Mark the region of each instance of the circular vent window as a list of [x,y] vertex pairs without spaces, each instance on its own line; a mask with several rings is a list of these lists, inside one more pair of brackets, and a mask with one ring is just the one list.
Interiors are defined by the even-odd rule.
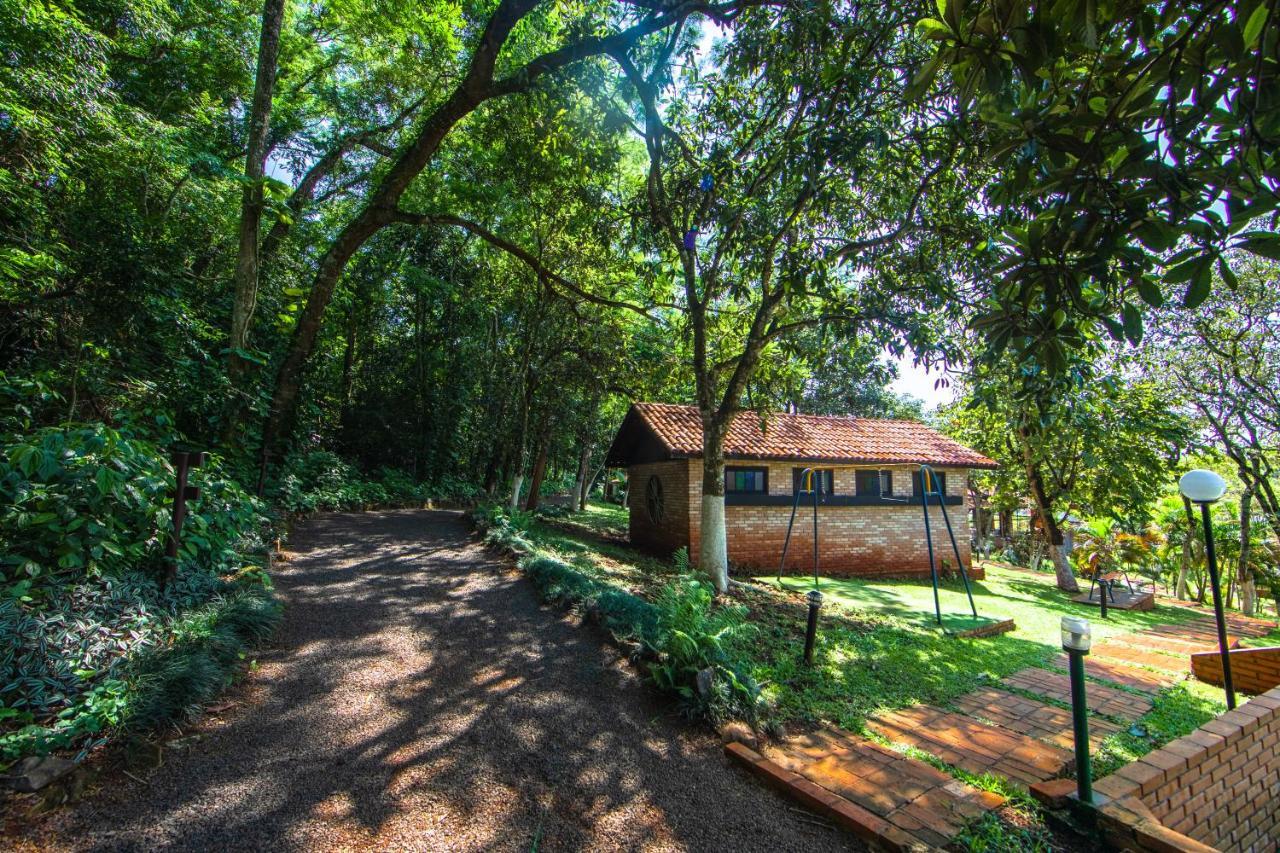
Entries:
[[646,487],[646,507],[650,520],[655,523],[660,523],[664,517],[665,509],[662,483],[659,477],[655,475],[648,479]]

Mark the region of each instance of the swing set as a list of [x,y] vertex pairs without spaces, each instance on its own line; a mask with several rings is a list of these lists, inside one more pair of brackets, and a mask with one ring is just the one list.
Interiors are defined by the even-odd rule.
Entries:
[[[933,543],[929,507],[930,498],[937,497],[937,505],[941,512],[974,619],[979,618],[974,601],[966,568],[960,554],[947,511],[941,481],[929,465],[923,464],[919,466],[920,488],[920,502],[924,516],[925,536],[929,560],[937,625],[942,626],[942,615],[939,593],[939,581]],[[823,469],[807,467],[800,472],[791,515],[783,547],[777,580],[780,586],[792,534],[802,497],[808,495],[812,497],[813,519],[813,591],[818,593],[820,603],[818,511],[823,477],[819,474],[815,479],[815,471],[836,469],[828,466]],[[908,498],[881,497],[886,502],[906,504],[910,502]],[[855,470],[857,466],[836,466],[842,469]]]

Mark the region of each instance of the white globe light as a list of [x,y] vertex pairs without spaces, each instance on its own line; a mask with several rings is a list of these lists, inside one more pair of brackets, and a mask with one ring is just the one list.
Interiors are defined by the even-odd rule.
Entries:
[[1061,620],[1061,635],[1062,645],[1064,649],[1073,651],[1088,652],[1091,645],[1091,626],[1088,620],[1078,616],[1064,616]]
[[1212,503],[1221,498],[1226,489],[1226,484],[1223,478],[1212,471],[1200,469],[1196,469],[1188,472],[1179,479],[1179,491],[1192,502],[1201,503]]

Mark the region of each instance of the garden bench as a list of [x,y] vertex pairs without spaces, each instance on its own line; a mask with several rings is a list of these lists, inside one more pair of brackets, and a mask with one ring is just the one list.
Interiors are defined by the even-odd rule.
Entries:
[[1113,570],[1093,574],[1089,597],[1092,598],[1094,586],[1100,587],[1104,595],[1108,595],[1111,602],[1115,603],[1114,587],[1123,583],[1132,596],[1144,591],[1143,587],[1150,587],[1150,592],[1155,593],[1155,582],[1148,580],[1140,580],[1136,585],[1126,572],[1119,570]]

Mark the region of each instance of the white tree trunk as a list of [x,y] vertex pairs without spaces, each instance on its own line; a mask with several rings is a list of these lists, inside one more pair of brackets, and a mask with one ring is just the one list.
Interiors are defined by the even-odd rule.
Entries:
[[516,512],[519,506],[520,495],[522,490],[523,482],[524,478],[523,474],[518,474],[513,478],[512,485],[512,491],[509,504],[509,509],[512,513]]
[[1028,568],[1034,571],[1039,571],[1040,563],[1043,558],[1043,537],[1037,533],[1032,533],[1032,545],[1028,563]]
[[1175,597],[1181,600],[1189,600],[1189,594],[1188,581],[1192,559],[1191,550],[1191,536],[1188,532],[1184,540],[1175,590]]
[[1249,566],[1251,554],[1251,505],[1253,493],[1251,489],[1246,489],[1240,499],[1240,542],[1237,578],[1241,611],[1248,616],[1254,616],[1256,612],[1256,589],[1252,572]]
[[725,520],[725,500],[723,495],[713,495],[703,494],[701,501],[700,546],[698,563],[701,570],[709,574],[718,593],[722,594],[727,593],[729,586],[727,551],[727,538]]

